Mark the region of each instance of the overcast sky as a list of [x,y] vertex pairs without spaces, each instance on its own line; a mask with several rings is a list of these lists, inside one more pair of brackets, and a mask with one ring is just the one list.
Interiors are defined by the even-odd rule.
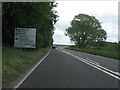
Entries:
[[59,21],[55,24],[55,29],[53,37],[54,41],[54,44],[68,44],[66,45],[73,44],[70,41],[69,37],[64,35],[65,31],[65,29],[69,27],[70,25],[70,21],[72,21],[75,15],[79,15],[77,14],[82,13],[87,14],[91,16],[95,16],[97,20],[98,19],[100,22],[104,22],[101,24],[103,29],[107,32],[107,41],[113,42],[118,41],[118,1],[57,1],[55,2],[59,4],[58,5],[55,9],[58,13],[59,17]]

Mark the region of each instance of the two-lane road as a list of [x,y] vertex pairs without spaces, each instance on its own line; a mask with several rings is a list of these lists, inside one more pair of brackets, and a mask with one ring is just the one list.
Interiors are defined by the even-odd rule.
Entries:
[[51,49],[50,53],[42,62],[34,71],[33,73],[29,75],[27,79],[18,87],[20,88],[118,88],[118,79],[115,78],[93,67],[84,63],[69,55],[56,49]]

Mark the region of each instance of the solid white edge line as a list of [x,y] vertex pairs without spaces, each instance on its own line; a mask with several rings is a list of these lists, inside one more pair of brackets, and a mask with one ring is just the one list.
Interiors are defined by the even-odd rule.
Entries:
[[[93,60],[87,58],[87,60],[83,58],[79,58],[82,59],[87,62],[91,64],[96,65],[98,67],[110,72],[118,76],[120,76],[120,73],[119,72],[115,72],[109,69],[102,66],[98,63],[93,61]],[[89,60],[91,61],[88,61]]]
[[[78,58],[71,54],[65,51],[61,50],[58,51],[61,51],[71,56],[72,56],[78,60],[83,62],[99,70],[115,78],[119,80],[120,80],[120,78],[117,76],[116,76],[113,74],[100,68],[100,67],[95,66],[90,63],[85,61],[86,60],[80,60],[83,58]],[[108,68],[107,70],[109,70]],[[112,71],[111,69],[110,71]],[[114,72],[114,71],[113,70],[113,72]]]
[[91,63],[80,60],[81,59],[75,58],[78,59],[80,61],[81,61],[97,69],[113,77],[119,80],[120,80],[120,78],[117,76],[116,76],[113,74],[100,68],[100,67],[95,66],[92,64]]
[[88,58],[85,58],[88,60],[93,63],[97,65],[99,65],[101,64],[97,62]]
[[50,49],[48,53],[46,54],[48,55],[46,55],[35,65],[36,66],[32,68],[28,74],[24,76],[24,77],[18,84],[14,86],[14,88],[18,88],[27,78],[38,66],[49,54],[50,53]]
[[[101,68],[114,74],[120,76],[120,73],[118,72],[113,71],[107,68],[100,65],[98,62],[98,65],[96,61],[95,64],[95,65]],[[92,61],[89,62],[94,62],[94,61],[88,58],[87,59]]]

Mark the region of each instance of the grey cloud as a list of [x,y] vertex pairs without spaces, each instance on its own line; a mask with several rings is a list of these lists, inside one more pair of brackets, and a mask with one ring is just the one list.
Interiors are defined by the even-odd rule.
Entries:
[[57,31],[57,29],[64,31],[71,25],[67,22],[63,21],[58,21],[58,24],[57,22],[55,26]]
[[99,18],[98,20],[103,23],[109,23],[109,22],[114,24],[118,24],[118,16],[116,15],[107,15],[103,16],[95,16]]

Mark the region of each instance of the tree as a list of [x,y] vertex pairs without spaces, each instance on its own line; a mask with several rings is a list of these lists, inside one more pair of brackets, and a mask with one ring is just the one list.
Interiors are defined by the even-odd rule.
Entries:
[[33,27],[31,28],[36,28],[37,32],[37,34],[36,43],[37,47],[49,47],[51,45],[52,41],[52,37],[54,29],[54,25],[57,21],[58,16],[56,11],[54,9],[57,5],[56,3],[52,2],[3,2],[2,5],[2,12],[3,10],[2,17],[2,39],[3,44],[4,44],[8,45],[13,46],[14,42],[14,31],[15,27],[24,27],[28,28]]
[[66,36],[67,34],[70,38],[72,42],[73,40],[75,43],[78,47],[78,48],[83,47],[88,45],[92,45],[93,42],[100,42],[106,40],[107,35],[106,31],[102,29],[101,24],[94,16],[90,16],[85,14],[78,14],[80,15],[76,15],[71,22],[71,26],[66,29]]

